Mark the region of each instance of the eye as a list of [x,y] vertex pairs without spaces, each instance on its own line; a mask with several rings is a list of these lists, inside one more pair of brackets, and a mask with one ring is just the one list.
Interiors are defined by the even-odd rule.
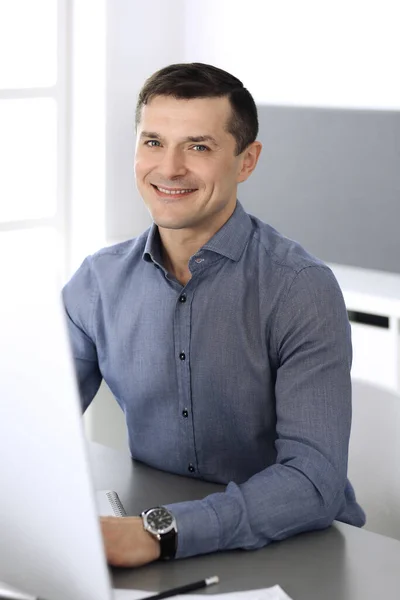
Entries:
[[195,151],[201,152],[208,151],[209,149],[207,146],[199,144],[198,144],[194,146],[193,145],[193,149],[198,149]]
[[156,147],[160,145],[160,142],[157,140],[149,140],[144,143],[146,147]]

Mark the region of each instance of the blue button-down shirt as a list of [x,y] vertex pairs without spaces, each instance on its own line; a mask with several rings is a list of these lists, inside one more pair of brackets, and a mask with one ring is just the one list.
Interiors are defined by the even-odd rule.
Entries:
[[341,291],[330,269],[296,243],[244,211],[239,202],[230,220],[188,261],[192,279],[183,287],[163,266],[158,230],[155,225],[136,239],[104,249],[87,258],[63,291],[83,408],[87,409],[103,377],[125,413],[132,457],[157,468],[187,476],[227,484],[226,491],[201,500],[168,505],[178,521],[178,557],[234,548],[254,549],[303,531],[327,527],[336,519],[361,527],[366,519],[347,478],[348,445],[351,419],[351,345],[350,328]]

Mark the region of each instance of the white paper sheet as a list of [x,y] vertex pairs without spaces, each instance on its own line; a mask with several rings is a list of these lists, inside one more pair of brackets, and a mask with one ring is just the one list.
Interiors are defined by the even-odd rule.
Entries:
[[[205,600],[208,596],[210,600],[292,600],[282,589],[278,584],[273,587],[239,592],[234,592],[219,594],[194,595],[174,596],[180,600]],[[157,591],[150,592],[132,589],[113,589],[114,600],[139,600],[158,593]],[[24,594],[12,587],[0,582],[0,600],[2,596],[16,600],[35,600],[35,597]]]
[[[208,597],[208,600],[292,600],[282,589],[278,584],[270,588],[264,588],[238,592],[232,592],[220,594],[197,595],[191,594],[173,597],[183,600],[204,600]],[[139,600],[148,596],[159,593],[157,591],[151,592],[145,592],[138,590],[134,590],[114,589],[114,596],[115,600]]]

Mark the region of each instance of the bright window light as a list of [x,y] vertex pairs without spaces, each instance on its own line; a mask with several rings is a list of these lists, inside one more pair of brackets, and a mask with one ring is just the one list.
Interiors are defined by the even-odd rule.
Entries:
[[52,227],[39,227],[31,229],[21,229],[1,232],[0,239],[0,256],[11,258],[2,262],[2,276],[7,284],[24,293],[29,293],[29,287],[41,284],[44,280],[57,278],[61,286],[63,282],[62,259],[62,241],[59,233]]
[[52,86],[56,84],[57,64],[57,0],[5,0],[0,2],[0,89],[13,89]]
[[57,113],[55,100],[48,98],[37,98],[35,99],[4,99],[0,100],[0,204],[0,222],[34,219],[52,217],[57,210]]

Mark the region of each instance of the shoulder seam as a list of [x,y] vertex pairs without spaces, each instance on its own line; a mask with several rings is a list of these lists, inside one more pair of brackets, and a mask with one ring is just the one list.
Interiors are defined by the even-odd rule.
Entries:
[[[293,278],[288,287],[285,297],[280,306],[281,311],[285,305],[292,287],[294,283],[302,272],[307,269],[314,268],[322,269],[323,270],[330,274],[330,269],[327,265],[319,264],[314,264],[308,265],[303,266],[300,270],[296,272]],[[280,359],[280,354],[278,344],[278,337],[277,335],[276,344],[276,351],[279,361]]]
[[313,264],[309,262],[302,266],[297,269],[293,266],[281,261],[275,252],[271,252],[265,245],[258,235],[256,231],[255,231],[252,236],[264,250],[267,255],[273,260],[276,265],[282,267],[286,268],[290,270],[297,275],[305,268],[317,266],[323,266],[318,264]]
[[[91,255],[92,260],[96,260],[102,256],[107,255],[122,255],[132,249],[132,245],[128,245],[128,244],[122,248],[118,246],[121,246],[118,244],[117,247],[113,246],[103,248]],[[127,240],[127,242],[133,242],[133,240]],[[124,245],[124,242],[120,243]]]

